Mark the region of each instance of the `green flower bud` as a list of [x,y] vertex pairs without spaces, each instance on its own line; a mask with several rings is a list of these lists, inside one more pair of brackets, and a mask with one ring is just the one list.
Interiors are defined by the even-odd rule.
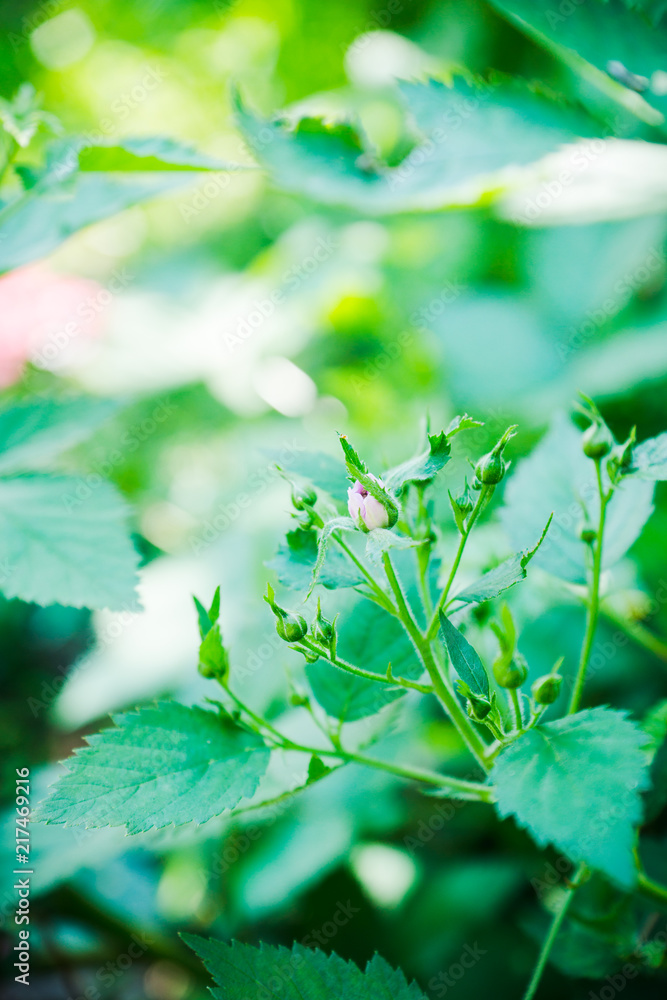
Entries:
[[311,488],[306,486],[300,487],[295,486],[292,491],[291,497],[292,503],[296,510],[303,511],[307,507],[311,507],[317,502],[317,493]]
[[559,695],[563,679],[560,675],[554,674],[547,674],[537,679],[531,686],[531,690],[536,703],[540,705],[551,705],[556,701]]
[[464,491],[459,496],[455,498],[453,502],[462,516],[462,517],[466,517],[473,509],[475,502],[466,480]]
[[485,698],[476,695],[470,691],[467,696],[467,712],[470,718],[481,723],[489,714],[492,707],[491,703]]
[[[506,470],[506,464],[502,456],[504,450],[508,442],[514,435],[516,426],[509,427],[501,438],[490,452],[480,458],[475,468],[476,479],[484,486],[496,486],[502,479]],[[473,481],[473,489],[476,486]]]
[[605,423],[593,422],[584,433],[582,439],[582,448],[585,455],[592,459],[599,459],[603,458],[610,453],[613,445],[613,439],[608,428]]
[[585,544],[590,545],[596,541],[597,537],[597,531],[592,527],[588,521],[583,521],[580,526],[579,531],[579,537]]
[[318,597],[317,613],[312,625],[311,632],[312,636],[316,642],[328,648],[332,646],[336,636],[335,624],[324,617],[321,611],[320,599]]
[[493,662],[493,669],[494,677],[501,688],[514,689],[520,687],[524,682],[528,674],[528,668],[524,657],[516,650],[511,659],[501,655]]
[[636,427],[633,427],[627,440],[623,443],[614,446],[611,453],[609,461],[611,465],[617,469],[624,470],[628,469],[632,462],[632,455],[634,446],[636,442]]
[[306,636],[308,629],[305,619],[300,615],[286,610],[277,605],[273,589],[270,584],[267,584],[267,595],[264,596],[264,600],[269,604],[276,617],[276,632],[285,642],[294,643],[298,642]]
[[308,631],[308,627],[306,621],[301,615],[291,612],[281,611],[276,618],[276,630],[278,635],[285,641],[289,643],[294,643],[298,642],[305,637]]

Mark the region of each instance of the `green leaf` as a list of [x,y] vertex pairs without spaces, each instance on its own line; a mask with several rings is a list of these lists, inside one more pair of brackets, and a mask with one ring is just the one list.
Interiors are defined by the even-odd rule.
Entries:
[[193,599],[197,612],[199,629],[201,638],[204,639],[212,627],[212,623],[209,614],[197,597],[193,595]]
[[382,479],[388,489],[399,491],[406,485],[410,483],[427,483],[433,480],[437,474],[451,458],[451,446],[446,434],[443,430],[440,434],[428,435],[428,449],[383,474]]
[[[585,583],[587,573],[587,549],[578,536],[586,506],[589,524],[596,525],[599,519],[599,504],[594,463],[585,457],[581,448],[581,435],[562,414],[553,423],[548,433],[528,457],[520,461],[505,490],[505,505],[500,512],[500,517],[513,545],[518,549],[531,545],[542,530],[547,519],[553,511],[554,520],[547,537],[534,558],[534,564],[561,578],[577,583]],[[621,559],[637,538],[653,510],[654,484],[631,477],[622,480],[607,508],[603,550],[603,568],[608,569]]]
[[646,736],[621,712],[604,707],[598,707],[533,728],[504,749],[499,755],[492,773],[496,797],[496,808],[502,819],[512,814],[520,826],[526,828],[540,847],[551,843],[575,862],[582,862],[602,872],[615,884],[626,890],[631,890],[637,881],[633,855],[635,828],[642,816],[640,792],[647,787]]
[[78,148],[78,166],[81,171],[106,172],[203,171],[214,171],[248,169],[234,164],[226,163],[200,153],[192,147],[167,137],[136,137],[116,141],[112,140],[84,145]]
[[[284,542],[280,543],[275,557],[265,565],[275,572],[280,583],[294,591],[306,591],[311,587],[318,556],[318,541],[316,531],[298,528],[287,533]],[[352,587],[363,582],[363,578],[352,562],[344,554],[332,549],[327,549],[322,567],[318,572],[317,582],[329,589]]]
[[17,597],[44,605],[56,603],[73,607],[108,608],[115,610],[137,610],[136,590],[138,557],[126,529],[127,509],[120,495],[107,482],[89,486],[85,480],[67,476],[28,475],[0,480],[0,588],[7,597]]
[[[651,87],[650,81],[655,71],[666,71],[667,29],[664,24],[653,25],[619,0],[605,0],[604,4],[591,0],[564,11],[550,0],[490,0],[491,5],[519,29],[582,77],[587,84],[592,83],[611,99],[618,102],[642,120],[654,124],[660,124],[667,108],[666,96]],[[644,82],[633,82],[633,78],[644,78]]]
[[[384,677],[390,663],[394,676],[416,679],[423,673],[423,668],[411,643],[397,619],[367,600],[355,604],[342,613],[337,625],[338,633],[337,654],[341,659]],[[372,715],[405,693],[405,689],[371,681],[348,674],[322,659],[305,667],[310,686],[317,701],[331,717],[350,722]]]
[[449,655],[452,665],[463,682],[469,687],[472,692],[480,697],[489,698],[490,694],[488,675],[476,651],[459,631],[441,611],[440,613],[440,635]]
[[[401,83],[399,92],[420,133],[414,153],[392,169],[378,162],[355,122],[344,121],[334,125],[306,118],[291,127],[258,118],[239,104],[237,117],[240,128],[259,162],[268,169],[276,186],[284,190],[295,191],[319,203],[346,205],[368,215],[438,209],[463,203],[477,203],[487,190],[490,196],[502,185],[492,175],[508,165],[530,163],[580,134],[588,128],[583,118],[524,89],[497,84],[476,88],[459,79],[450,87],[433,80],[423,83]],[[462,191],[462,186],[473,180],[478,182],[478,189]]]
[[110,400],[82,397],[62,400],[50,399],[39,399],[0,410],[0,473],[4,474],[32,470],[48,463],[60,453],[83,441],[118,410],[118,404]]
[[457,594],[453,599],[462,603],[480,603],[495,598],[506,590],[525,579],[527,575],[526,568],[544,540],[552,520],[552,515],[548,521],[539,540],[533,548],[524,550],[506,560],[496,567],[485,574],[477,581]]
[[68,771],[55,785],[52,794],[39,805],[35,818],[42,822],[91,827],[124,826],[131,834],[168,826],[190,823],[201,824],[252,797],[268,765],[269,751],[259,737],[238,728],[216,713],[171,702],[162,703],[113,716],[115,727],[87,737],[89,745],[77,751],[66,763]]
[[633,475],[641,479],[667,481],[667,432],[654,438],[646,440],[635,446],[632,453],[631,465],[627,471],[627,475]]
[[329,954],[295,943],[290,950],[284,947],[261,944],[259,948],[233,941],[229,943],[183,934],[183,939],[197,954],[217,984],[211,991],[216,1000],[246,1000],[262,998],[280,1000],[427,1000],[415,983],[409,983],[401,971],[394,970],[377,954],[371,959],[363,972],[353,962],[342,959],[334,953]]
[[446,437],[451,438],[462,431],[484,426],[484,422],[473,419],[467,413],[455,416],[450,422],[446,430]]

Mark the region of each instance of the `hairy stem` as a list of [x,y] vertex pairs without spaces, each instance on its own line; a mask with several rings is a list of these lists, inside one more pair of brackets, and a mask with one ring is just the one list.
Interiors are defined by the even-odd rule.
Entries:
[[433,694],[433,688],[403,678],[375,673],[356,666],[338,657],[333,657],[307,639],[302,639],[300,645],[316,653],[323,659],[339,669],[361,678],[394,686],[401,686],[414,689],[425,694]]
[[587,669],[594,640],[599,614],[599,597],[606,507],[611,494],[605,493],[602,478],[601,463],[598,458],[595,463],[598,488],[600,499],[600,510],[599,521],[594,546],[594,557],[586,624],[586,629],[574,685],[568,710],[568,714],[574,714],[579,707],[583,691]]
[[453,691],[441,675],[434,658],[428,638],[422,635],[407,604],[390,559],[389,554],[385,552],[383,556],[383,563],[398,609],[399,617],[415,647],[431,679],[435,692],[447,711],[451,720],[470,751],[484,770],[488,770],[488,763],[484,757],[486,745],[474,728]]
[[430,642],[435,636],[439,626],[439,613],[445,604],[459,567],[468,538],[477,519],[487,499],[494,487],[483,487],[480,492],[474,508],[471,512],[464,530],[460,538],[458,548],[453,561],[448,578],[440,595],[426,633],[426,637]]
[[334,532],[332,536],[334,539],[357,567],[366,579],[376,597],[378,603],[394,616],[397,616],[397,610],[389,596],[373,577],[361,561],[338,533]]

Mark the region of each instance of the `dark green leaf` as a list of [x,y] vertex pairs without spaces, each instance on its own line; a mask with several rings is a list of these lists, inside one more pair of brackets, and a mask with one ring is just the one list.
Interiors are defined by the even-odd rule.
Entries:
[[129,833],[138,833],[154,828],[191,823],[201,824],[252,797],[268,764],[269,750],[258,736],[237,728],[216,713],[171,702],[164,703],[113,716],[117,728],[108,729],[87,738],[89,744],[67,761],[68,773],[57,782],[50,796],[41,803],[36,818],[43,822],[83,826],[90,828],[125,825]]
[[440,635],[449,655],[452,665],[461,679],[470,689],[473,693],[481,697],[489,698],[490,694],[489,683],[487,673],[477,653],[461,633],[441,611],[440,614]]
[[295,944],[290,951],[286,947],[261,944],[259,948],[234,941],[227,943],[186,934],[182,938],[198,955],[217,984],[211,991],[216,1000],[348,1000],[427,1000],[416,985],[408,983],[402,972],[392,969],[378,954],[373,957],[363,972],[354,964],[332,953],[328,955],[319,950]]
[[633,856],[635,829],[642,816],[640,792],[647,787],[646,736],[623,713],[599,706],[531,729],[501,752],[492,772],[498,813],[503,818],[513,815],[520,826],[526,828],[541,848],[550,842],[575,862],[582,862],[602,872],[615,884],[628,891],[636,884],[636,870]]

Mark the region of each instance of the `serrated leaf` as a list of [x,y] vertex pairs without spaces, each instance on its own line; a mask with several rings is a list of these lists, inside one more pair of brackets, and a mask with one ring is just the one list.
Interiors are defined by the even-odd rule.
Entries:
[[[532,545],[552,511],[555,518],[548,536],[534,558],[534,564],[564,579],[577,583],[585,583],[587,574],[587,549],[578,536],[586,507],[590,524],[597,524],[599,517],[599,502],[594,463],[584,456],[581,446],[581,435],[563,415],[554,420],[548,433],[528,457],[521,460],[507,485],[500,517],[512,543],[517,549]],[[653,510],[654,484],[629,476],[621,482],[608,505],[603,548],[603,568],[610,568],[624,555],[637,538]]]
[[[411,643],[397,619],[370,601],[361,601],[342,612],[337,624],[338,637],[337,655],[344,660],[384,677],[390,662],[394,676],[416,679],[423,673],[423,668]],[[306,666],[306,673],[310,686],[317,701],[331,717],[350,722],[372,715],[405,693],[405,689],[357,677],[344,672],[323,659]]]
[[451,458],[451,446],[446,434],[443,430],[440,434],[428,435],[428,448],[421,453],[393,468],[383,475],[382,479],[388,489],[399,491],[409,483],[427,483],[434,479],[437,474]]
[[492,771],[498,812],[502,819],[512,814],[520,826],[526,828],[540,847],[551,843],[575,862],[582,862],[603,873],[615,884],[630,891],[636,883],[636,870],[633,856],[635,829],[642,816],[640,792],[648,786],[647,758],[643,749],[647,737],[621,712],[600,706],[530,729],[501,752]]
[[118,404],[110,400],[88,397],[59,400],[55,399],[36,400],[0,410],[0,473],[4,474],[34,470],[49,462],[60,453],[87,439],[101,425],[118,410]]
[[474,694],[487,699],[491,696],[487,673],[476,651],[462,634],[441,611],[440,613],[440,636],[448,652],[452,665],[461,679],[470,689]]
[[453,600],[463,603],[479,603],[495,598],[506,590],[525,579],[527,575],[526,567],[538,550],[546,535],[551,522],[551,516],[537,544],[530,549],[526,549],[516,554],[485,574],[477,581],[455,595]]
[[66,476],[31,475],[0,479],[0,588],[7,597],[16,597],[46,605],[56,603],[69,606],[129,610],[138,608],[136,590],[138,558],[126,528],[127,510],[123,500],[113,487],[103,481],[91,487],[82,479]]
[[477,420],[466,414],[455,416],[450,422],[446,430],[447,437],[450,438],[465,430],[484,426],[484,422]]
[[37,821],[87,827],[126,826],[129,833],[140,833],[154,828],[191,823],[202,824],[254,795],[268,764],[269,750],[258,736],[237,728],[216,713],[174,702],[162,703],[113,716],[115,727],[87,737],[89,745],[77,751],[66,763],[68,771],[55,785],[50,796],[41,803],[35,815]]
[[[259,118],[239,104],[237,118],[239,126],[259,162],[269,170],[276,185],[285,190],[297,191],[319,203],[346,205],[369,215],[440,209],[448,205],[477,202],[487,189],[491,196],[500,185],[492,175],[508,165],[529,163],[587,131],[586,119],[519,86],[485,86],[482,90],[457,79],[451,87],[432,80],[425,83],[401,83],[399,91],[421,134],[416,147],[417,153],[391,169],[378,162],[355,124],[346,121],[343,129],[307,119],[293,128]],[[473,181],[478,185],[463,190],[463,185]]]
[[217,984],[211,991],[216,1000],[248,1000],[252,997],[281,1000],[385,1000],[427,1000],[415,983],[409,983],[401,971],[395,970],[377,954],[371,959],[363,972],[352,962],[297,943],[290,948],[261,944],[259,948],[234,941],[229,943],[183,934],[183,939],[197,954]]
[[195,605],[198,617],[198,624],[201,637],[203,640],[212,627],[212,623],[208,613],[197,597],[193,595],[193,601]]
[[654,438],[646,440],[635,446],[632,453],[631,465],[627,471],[627,475],[633,475],[641,479],[656,481],[662,481],[667,480],[667,432]]
[[[294,591],[307,591],[311,586],[318,557],[318,539],[315,531],[298,528],[287,533],[284,542],[280,543],[276,556],[265,565],[275,572],[280,583]],[[329,548],[326,552],[323,564],[318,573],[317,582],[329,589],[352,587],[363,582],[363,577],[353,564],[344,554]]]

